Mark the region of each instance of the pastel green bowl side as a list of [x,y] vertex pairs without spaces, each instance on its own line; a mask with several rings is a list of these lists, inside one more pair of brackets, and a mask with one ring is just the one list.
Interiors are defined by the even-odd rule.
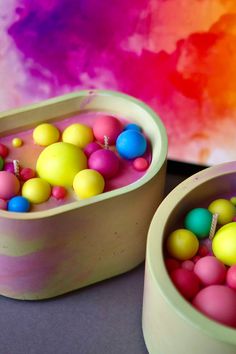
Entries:
[[163,246],[166,236],[175,229],[174,225],[192,208],[200,206],[205,200],[214,200],[217,196],[228,195],[236,190],[236,162],[228,163],[208,168],[190,177],[179,185],[166,197],[157,210],[153,218],[149,229],[147,242],[145,280],[143,310],[143,330],[146,343],[150,353],[173,354],[207,354],[211,353],[220,354],[232,354],[236,352],[236,330],[230,328],[213,321],[194,309],[179,293],[174,286],[169,277],[165,267],[163,255]]

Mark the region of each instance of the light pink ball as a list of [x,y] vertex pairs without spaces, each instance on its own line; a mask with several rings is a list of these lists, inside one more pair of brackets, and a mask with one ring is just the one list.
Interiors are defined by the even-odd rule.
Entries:
[[101,149],[101,147],[98,143],[94,142],[90,142],[92,143],[87,144],[84,149],[84,152],[87,157],[88,157],[94,152],[100,149]]
[[226,277],[226,282],[229,287],[235,290],[236,290],[236,264],[232,266],[228,269]]
[[192,271],[194,269],[194,265],[195,265],[193,261],[189,260],[186,260],[181,263],[181,268],[182,268]]
[[115,176],[118,172],[119,168],[119,159],[116,154],[112,151],[110,150],[103,149],[95,151],[93,154],[92,153],[88,160],[88,165],[90,169],[93,169],[97,171],[103,175],[103,177],[108,179]]
[[17,177],[13,174],[7,171],[0,171],[0,198],[5,199],[9,199],[17,195],[20,189],[20,183]]
[[195,297],[192,302],[193,306],[204,314],[212,319],[229,326],[236,327],[236,292],[226,286],[222,285],[212,285],[207,287],[206,287],[199,292]]
[[96,139],[103,144],[104,144],[104,136],[106,136],[109,138],[108,143],[110,145],[114,145],[119,134],[122,132],[123,128],[120,121],[116,118],[112,116],[105,115],[100,117],[99,117],[95,122],[93,126],[93,132]]
[[198,277],[203,285],[207,286],[210,285],[222,284],[224,282],[226,275],[226,269],[223,263],[219,261],[216,257],[212,256],[205,256],[207,257],[203,257],[197,261],[194,267],[194,272]]
[[7,210],[7,201],[3,200],[5,199],[0,199],[0,209],[3,210]]

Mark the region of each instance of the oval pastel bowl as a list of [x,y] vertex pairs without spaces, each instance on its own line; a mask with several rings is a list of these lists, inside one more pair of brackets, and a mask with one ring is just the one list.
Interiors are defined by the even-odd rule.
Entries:
[[120,116],[141,126],[148,137],[152,148],[152,161],[147,171],[139,180],[124,187],[107,192],[88,199],[78,200],[50,209],[25,213],[0,211],[0,294],[17,299],[42,299],[57,296],[88,285],[117,275],[132,269],[144,260],[147,232],[152,216],[163,197],[165,178],[167,147],[167,138],[165,129],[159,117],[145,104],[129,96],[117,92],[109,91],[81,91],[52,99],[17,110],[7,112],[0,114],[0,137],[21,132],[34,127],[43,122],[54,122],[84,112],[94,112],[101,111]]
[[175,229],[179,227],[180,223],[188,211],[196,207],[203,205],[220,197],[229,197],[232,193],[236,192],[236,162],[232,162],[208,168],[190,177],[179,185],[166,197],[157,210],[152,220],[148,234],[146,257],[145,278],[143,308],[143,317],[142,321],[144,337],[149,353],[154,354],[207,354],[211,353],[218,354],[232,354],[236,353],[236,330],[230,328],[210,319],[198,311],[182,297],[173,284],[168,274],[164,263],[163,248],[166,237]]

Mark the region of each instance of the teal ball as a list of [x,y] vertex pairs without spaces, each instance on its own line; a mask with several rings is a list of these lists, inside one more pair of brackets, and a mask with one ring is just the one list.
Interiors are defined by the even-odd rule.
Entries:
[[196,208],[189,211],[184,220],[185,228],[191,231],[199,238],[204,238],[208,236],[211,228],[212,218],[212,214],[208,209],[202,208]]

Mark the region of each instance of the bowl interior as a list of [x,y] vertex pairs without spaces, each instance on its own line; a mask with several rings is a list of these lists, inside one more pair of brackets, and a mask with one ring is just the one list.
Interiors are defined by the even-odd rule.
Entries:
[[152,161],[147,172],[144,176],[135,182],[124,187],[108,192],[99,195],[95,197],[73,202],[59,207],[43,211],[39,211],[32,213],[17,213],[0,211],[0,216],[8,218],[27,219],[37,218],[51,215],[98,202],[111,197],[132,191],[150,180],[160,169],[166,160],[167,152],[167,137],[165,129],[160,119],[155,112],[142,102],[132,97],[118,92],[97,90],[91,91],[81,91],[52,99],[17,110],[7,112],[0,115],[0,136],[3,136],[25,130],[34,127],[38,124],[44,122],[52,122],[58,120],[84,112],[91,111],[101,111],[117,115],[140,125],[149,139],[152,147]]
[[165,267],[164,261],[163,250],[165,240],[169,233],[183,224],[183,218],[190,209],[197,207],[207,206],[210,202],[219,197],[224,197],[236,195],[236,162],[228,163],[212,167],[202,171],[190,177],[175,188],[165,199],[161,204],[154,216],[149,230],[147,246],[147,259],[154,281],[166,300],[178,314],[192,325],[212,336],[220,340],[236,344],[235,330],[220,324],[208,318],[193,308],[193,306],[184,299],[178,292],[170,279]]

